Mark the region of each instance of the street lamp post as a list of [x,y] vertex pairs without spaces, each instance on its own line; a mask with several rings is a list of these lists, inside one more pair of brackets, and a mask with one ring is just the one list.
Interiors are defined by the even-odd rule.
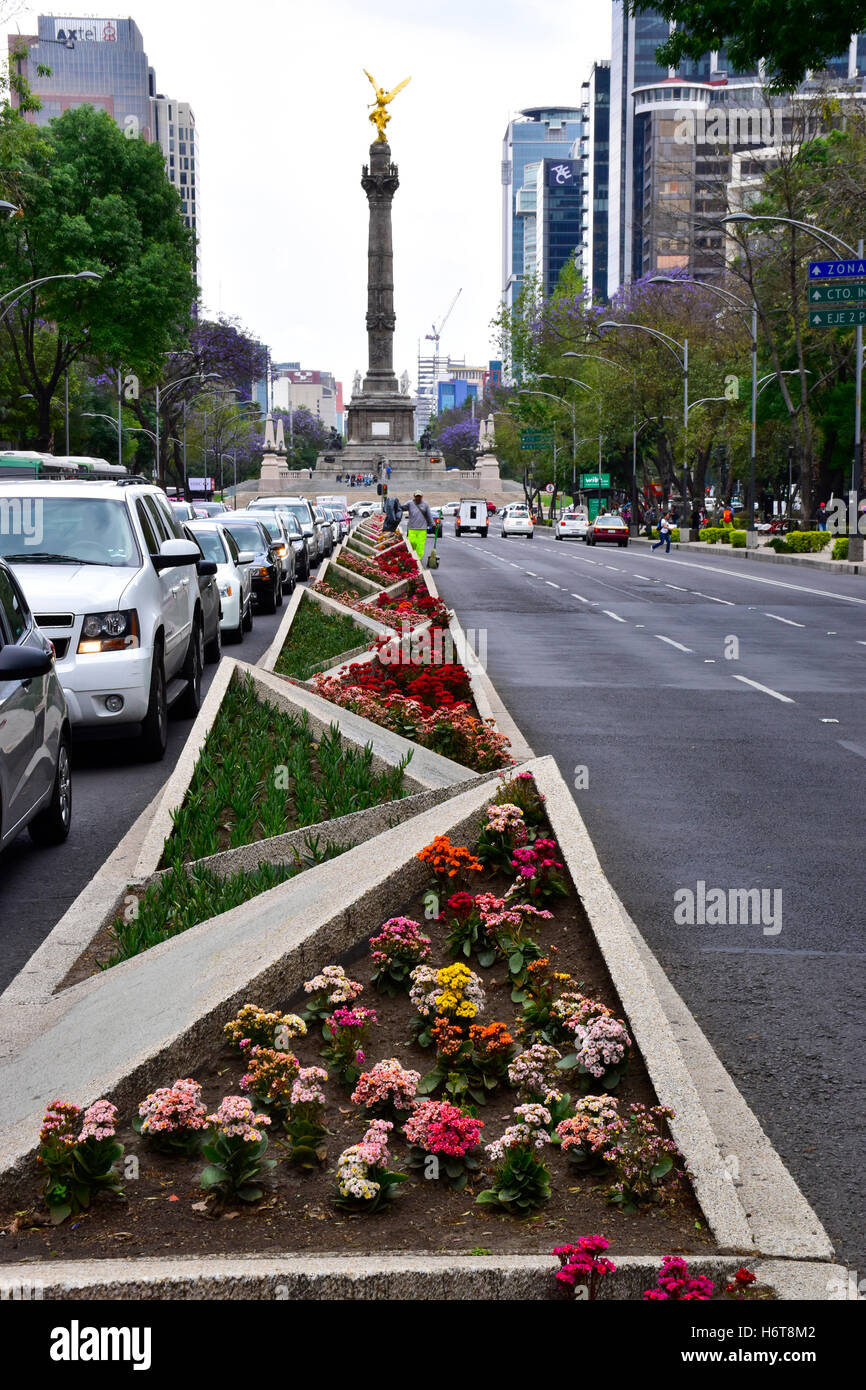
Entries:
[[[567,400],[551,392],[532,390],[523,388],[518,391],[519,395],[530,394],[544,396],[555,400],[566,407],[571,416],[572,424],[572,496],[574,501],[574,494],[576,478],[576,406],[572,406]],[[575,378],[561,378],[573,381],[591,392],[591,386]],[[556,444],[554,431],[554,489],[556,489]],[[554,506],[555,502],[556,491],[554,491]]]
[[599,325],[599,329],[631,329],[644,332],[660,340],[668,347],[681,369],[683,376],[683,420],[684,438],[682,492],[683,513],[685,518],[687,504],[688,434],[688,388],[689,374],[688,351],[688,337],[684,338],[682,343],[661,331],[636,323],[605,320]]
[[[835,233],[800,220],[774,215],[759,215],[742,212],[728,215],[720,221],[725,224],[734,223],[739,225],[767,222],[793,226],[806,232],[831,252],[835,259],[839,254],[839,246],[849,255],[862,261],[864,254],[864,238],[859,238],[857,251]],[[863,338],[862,325],[856,325],[856,371],[854,437],[854,449],[851,472],[851,491],[854,495],[855,516],[859,515],[858,505],[862,479],[861,421],[862,417]],[[864,557],[863,537],[856,533],[849,537],[849,559],[861,561]]]

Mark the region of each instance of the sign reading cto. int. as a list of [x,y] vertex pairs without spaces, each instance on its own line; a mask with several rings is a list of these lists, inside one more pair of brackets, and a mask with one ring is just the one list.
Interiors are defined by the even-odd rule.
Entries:
[[109,19],[91,19],[55,19],[55,39],[63,44],[70,41],[75,43],[92,42],[117,42],[117,22]]
[[808,285],[809,304],[849,304],[866,303],[866,281],[856,280],[841,280],[837,283],[815,283]]

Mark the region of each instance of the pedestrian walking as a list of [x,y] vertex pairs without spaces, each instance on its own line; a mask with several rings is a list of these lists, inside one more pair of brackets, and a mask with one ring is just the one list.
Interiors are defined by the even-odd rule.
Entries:
[[391,475],[392,470],[390,465],[386,465],[386,473],[388,481],[390,481]]
[[653,544],[651,548],[654,551],[662,545],[666,543],[666,554],[670,552],[671,538],[671,526],[668,514],[666,512],[662,517],[659,526],[659,540]]
[[415,551],[420,564],[423,564],[428,527],[434,527],[434,519],[429,506],[423,499],[422,491],[417,490],[407,508],[408,526],[407,539],[409,544]]

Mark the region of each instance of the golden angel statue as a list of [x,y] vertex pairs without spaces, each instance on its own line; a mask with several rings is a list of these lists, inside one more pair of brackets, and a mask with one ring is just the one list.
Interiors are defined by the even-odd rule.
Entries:
[[407,85],[411,78],[407,77],[389,93],[385,92],[384,88],[379,86],[368,71],[364,71],[374,89],[376,97],[375,102],[370,104],[373,108],[370,112],[368,119],[375,125],[378,133],[377,142],[386,143],[385,129],[391,118],[387,110],[387,106],[401,89]]

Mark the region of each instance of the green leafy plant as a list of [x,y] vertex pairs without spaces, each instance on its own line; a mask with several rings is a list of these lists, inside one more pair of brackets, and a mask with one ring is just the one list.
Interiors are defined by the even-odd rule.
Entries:
[[264,1194],[258,1179],[276,1166],[276,1161],[265,1157],[269,1139],[262,1127],[272,1123],[266,1115],[256,1113],[247,1097],[229,1096],[223,1098],[217,1111],[207,1117],[212,1128],[208,1139],[202,1146],[202,1153],[207,1163],[200,1176],[200,1185],[204,1191],[217,1193],[221,1199],[233,1197],[245,1202],[256,1202]]
[[848,560],[848,537],[838,537],[834,540],[831,558],[835,560]]
[[[41,1128],[37,1164],[44,1174],[43,1192],[53,1226],[59,1224],[70,1216],[89,1209],[93,1196],[101,1192],[123,1196],[123,1182],[112,1166],[123,1156],[123,1146],[115,1140],[116,1108],[106,1100],[98,1100],[83,1112],[74,1104],[54,1101],[49,1104]],[[79,1119],[82,1127],[77,1134]]]
[[373,635],[345,615],[328,613],[319,604],[303,597],[295,614],[288,636],[275,665],[275,673],[304,681],[325,663],[372,641]]
[[550,1198],[550,1176],[546,1166],[537,1153],[549,1143],[550,1112],[543,1106],[531,1104],[516,1107],[514,1113],[519,1123],[510,1126],[499,1140],[485,1146],[487,1155],[494,1163],[492,1186],[478,1194],[476,1204],[498,1206],[519,1217],[526,1217]]

